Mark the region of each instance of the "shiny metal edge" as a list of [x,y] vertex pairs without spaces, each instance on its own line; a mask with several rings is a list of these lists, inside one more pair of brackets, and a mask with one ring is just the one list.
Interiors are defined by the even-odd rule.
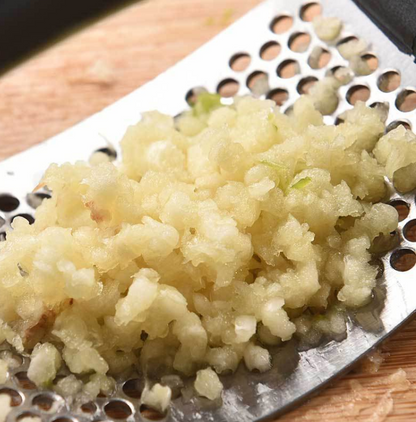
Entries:
[[[0,163],[0,192],[9,192],[19,198],[21,205],[17,212],[31,211],[25,204],[25,197],[39,181],[41,175],[51,162],[62,163],[68,161],[87,160],[91,152],[106,145],[106,139],[116,146],[128,125],[136,123],[143,111],[154,109],[173,115],[177,114],[187,107],[185,96],[189,89],[200,85],[214,92],[220,80],[231,77],[240,83],[239,95],[249,94],[245,81],[251,72],[258,70],[268,72],[270,88],[283,87],[289,91],[289,106],[298,96],[296,85],[305,76],[323,77],[327,69],[315,70],[309,68],[307,58],[313,46],[322,44],[312,32],[311,24],[298,19],[302,1],[267,0],[218,36],[185,59],[152,81],[107,108],[68,130],[26,151]],[[277,352],[273,369],[266,374],[249,374],[242,366],[233,377],[223,377],[225,387],[222,407],[215,407],[193,400],[185,403],[180,398],[174,402],[167,420],[179,422],[200,420],[222,422],[243,422],[269,420],[291,408],[338,376],[410,317],[416,308],[416,286],[412,281],[416,269],[401,274],[390,266],[390,253],[383,258],[384,274],[379,286],[386,294],[381,308],[374,317],[376,323],[373,330],[363,330],[350,318],[348,325],[348,337],[340,342],[332,341],[314,349],[297,353],[292,343]],[[368,105],[375,101],[390,102],[390,113],[388,123],[395,120],[406,120],[416,127],[416,113],[402,113],[394,107],[395,99],[402,88],[416,86],[416,69],[410,57],[401,53],[367,17],[349,0],[322,0],[324,14],[338,16],[345,22],[343,36],[355,34],[369,40],[379,60],[379,69],[372,75],[355,78],[351,84],[341,89],[341,101],[334,115],[326,117],[326,122],[332,122],[335,117],[351,107],[345,99],[347,89],[356,84],[365,84],[372,90]],[[291,32],[306,31],[312,35],[311,47],[304,53],[294,53],[287,48],[289,34],[277,35],[270,32],[269,25],[274,16],[284,13],[294,16],[295,20]],[[377,89],[377,79],[387,67],[399,70],[402,77],[402,87],[391,93],[383,93]],[[302,74],[288,80],[282,80],[276,74],[276,67],[287,58],[298,60]],[[235,73],[227,66],[231,55],[240,51],[249,52],[252,58],[251,66],[245,72]],[[267,63],[259,58],[259,50],[264,43],[276,39],[282,46],[282,52],[276,60]],[[414,194],[399,197],[412,205],[409,216],[399,227],[400,234],[405,223],[416,218]],[[334,46],[327,47],[333,55],[328,67],[346,64]],[[284,368],[277,361],[285,352],[291,373],[283,377]],[[414,250],[414,245],[403,240],[401,246]],[[92,418],[76,415],[78,420],[88,420]],[[123,396],[119,389],[116,397]],[[71,406],[66,406],[64,411],[68,412]],[[101,404],[100,415],[104,415]],[[142,419],[137,413],[134,418]]]

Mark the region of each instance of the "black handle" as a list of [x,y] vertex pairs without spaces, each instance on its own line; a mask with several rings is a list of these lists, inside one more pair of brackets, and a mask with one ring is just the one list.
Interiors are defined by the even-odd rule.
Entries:
[[69,29],[110,9],[127,2],[127,0],[0,0],[0,71],[11,65],[34,49],[38,48]]
[[408,54],[412,54],[416,56],[416,0],[353,0],[383,31],[402,51]]

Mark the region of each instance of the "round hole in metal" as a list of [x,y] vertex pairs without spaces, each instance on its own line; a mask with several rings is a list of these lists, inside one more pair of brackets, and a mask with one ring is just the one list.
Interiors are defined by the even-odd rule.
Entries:
[[[342,39],[336,44],[338,51],[343,58],[347,60],[351,57],[349,57],[346,55],[347,51],[345,51],[345,49],[339,47],[347,43],[351,43],[351,45],[353,45],[359,42],[358,38],[355,36],[348,36]],[[344,55],[345,53],[345,57]]]
[[387,234],[380,234],[374,238],[369,251],[372,254],[383,254],[394,249],[400,245],[400,237],[399,232],[396,230],[392,232]]
[[35,219],[32,215],[25,213],[21,213],[23,214],[18,214],[14,216],[13,217],[11,221],[13,222],[15,218],[20,217],[24,218],[25,219],[30,223],[28,224],[33,224],[35,220]]
[[336,45],[337,47],[343,44],[347,43],[351,41],[358,41],[358,38],[356,36],[352,35],[350,36],[345,37],[338,41]]
[[55,419],[51,419],[53,420],[50,422],[77,422],[77,420],[69,416],[62,416]]
[[365,61],[367,65],[369,70],[369,74],[373,73],[376,69],[377,70],[379,63],[377,56],[376,56],[372,53],[366,53],[360,56]]
[[125,402],[121,400],[116,400],[116,399],[111,401],[104,406],[104,410],[107,416],[111,417],[110,418],[119,420],[121,419],[125,419],[132,415],[132,410],[129,405]]
[[332,56],[330,52],[327,50],[319,46],[315,46],[312,51],[308,59],[308,63],[311,68],[314,69],[321,69],[327,66],[330,61]]
[[249,54],[247,53],[238,53],[234,55],[233,55],[230,60],[229,65],[231,69],[237,72],[241,72],[247,69],[251,62],[251,58]]
[[0,210],[6,212],[10,212],[15,210],[19,207],[20,203],[20,201],[15,197],[11,195],[7,194],[0,194]]
[[11,405],[12,407],[16,407],[21,405],[23,401],[22,395],[17,391],[11,388],[1,388],[0,391],[0,395],[3,394],[4,394],[8,395],[11,399]]
[[279,55],[281,51],[281,47],[279,43],[275,41],[269,41],[262,46],[260,50],[260,56],[263,60],[270,61],[274,59]]
[[207,92],[206,88],[202,87],[194,87],[187,92],[185,96],[185,99],[188,104],[188,105],[192,106],[196,103],[198,95],[202,94],[200,93],[205,93]]
[[80,408],[83,413],[92,414],[94,414],[97,410],[97,405],[93,402],[88,402],[81,405]]
[[416,91],[410,89],[406,89],[402,91],[401,91],[397,97],[395,104],[398,109],[403,112],[410,112],[416,109]]
[[253,94],[258,95],[262,95],[266,93],[269,89],[268,76],[265,72],[259,71],[254,71],[248,76],[247,81],[247,87],[251,90]]
[[371,92],[369,88],[367,86],[363,85],[356,85],[351,87],[348,91],[346,95],[346,98],[349,104],[354,105],[359,101],[361,101],[365,102],[370,98]]
[[28,411],[24,412],[23,412],[16,417],[16,420],[19,421],[20,421],[25,418],[40,418],[40,416],[38,414]]
[[17,382],[21,388],[29,390],[33,390],[37,388],[35,384],[28,378],[27,372],[23,371],[21,372],[19,372],[14,375],[17,381]]
[[103,147],[96,150],[95,152],[100,152],[105,154],[109,157],[110,161],[113,161],[117,159],[117,152],[113,147],[107,146],[109,147]]
[[386,133],[387,133],[395,129],[400,126],[402,126],[406,128],[404,129],[410,130],[412,129],[410,123],[406,121],[401,120],[397,120],[392,122],[386,127]]
[[408,217],[410,211],[410,207],[408,203],[402,200],[393,200],[389,202],[389,206],[390,205],[395,208],[398,213],[398,218],[399,222],[403,221],[404,220]]
[[408,271],[413,268],[416,263],[416,255],[414,251],[410,249],[399,249],[394,252],[391,256],[390,261],[391,266],[396,270],[402,272]]
[[321,15],[322,13],[322,8],[320,4],[315,2],[311,2],[306,4],[301,7],[300,12],[300,18],[304,21],[309,22],[313,21],[314,18]]
[[289,39],[288,44],[289,47],[292,51],[300,53],[305,52],[308,48],[310,44],[311,40],[311,36],[308,34],[304,32],[299,32],[292,34]]
[[297,90],[299,94],[307,94],[312,86],[319,80],[316,77],[312,76],[307,76],[309,77],[302,78],[299,82],[297,86]]
[[376,108],[380,107],[380,106],[385,104],[386,103],[378,102],[374,102],[370,104],[369,107],[372,108]]
[[384,123],[387,121],[389,113],[390,108],[390,104],[387,102],[375,102],[371,104],[370,103],[370,108],[375,108],[379,113],[380,117]]
[[287,15],[281,15],[274,18],[271,23],[270,26],[271,31],[275,33],[276,34],[281,34],[288,31],[292,26],[293,24],[293,19],[291,16]]
[[289,94],[287,90],[282,88],[277,88],[272,90],[267,94],[266,98],[272,100],[277,104],[275,105],[281,106],[288,100],[289,96]]
[[280,64],[277,69],[277,73],[279,77],[286,79],[290,78],[300,73],[300,69],[299,65],[295,60],[291,59],[287,59]]
[[348,69],[344,66],[338,65],[340,66],[335,66],[330,69],[329,68],[328,75],[331,76],[335,76],[337,71],[343,69],[341,70],[345,70]]
[[141,405],[140,408],[140,415],[141,415],[143,419],[153,421],[159,421],[165,419],[167,413],[163,413],[157,410],[145,405]]
[[56,401],[54,396],[50,394],[45,393],[41,393],[32,398],[32,405],[46,412],[50,411],[53,407]]
[[401,77],[398,71],[391,70],[384,73],[378,78],[377,83],[378,88],[383,92],[391,92],[397,89],[400,85],[401,81]]
[[289,107],[288,106],[284,112],[285,115],[290,116],[294,113],[293,112],[294,107],[295,106],[291,105]]
[[404,237],[409,241],[412,242],[416,242],[416,220],[410,220],[405,226],[403,230]]
[[122,388],[123,392],[129,397],[135,399],[140,399],[143,389],[143,381],[139,379],[135,378],[137,379],[131,379],[125,382]]
[[223,80],[218,84],[217,91],[221,96],[227,98],[232,97],[236,95],[239,89],[239,83],[235,80],[231,78],[228,78]]
[[43,201],[43,200],[48,199],[52,196],[51,195],[47,193],[37,192],[33,193],[29,193],[26,197],[26,200],[29,206],[30,206],[35,209],[39,207]]

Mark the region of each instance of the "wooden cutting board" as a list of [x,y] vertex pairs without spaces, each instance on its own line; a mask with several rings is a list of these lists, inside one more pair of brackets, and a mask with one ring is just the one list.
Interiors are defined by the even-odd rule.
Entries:
[[[44,140],[96,112],[145,83],[187,55],[257,4],[261,0],[153,0],[140,2],[87,27],[48,49],[0,78],[0,160]],[[367,360],[347,376],[298,409],[282,417],[280,421],[366,421],[371,422],[416,420],[416,321],[413,321],[382,347],[381,355],[376,355],[373,360],[382,358],[383,362],[376,373],[376,363]]]

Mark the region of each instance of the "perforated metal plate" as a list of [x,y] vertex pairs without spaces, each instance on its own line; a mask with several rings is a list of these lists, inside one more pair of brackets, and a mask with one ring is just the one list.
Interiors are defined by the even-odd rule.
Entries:
[[[127,126],[140,120],[140,112],[152,109],[176,115],[188,107],[186,99],[193,88],[204,88],[210,91],[230,92],[237,87],[236,94],[248,94],[253,81],[261,75],[267,75],[267,85],[261,84],[265,96],[284,100],[283,109],[288,109],[308,83],[323,77],[329,69],[348,65],[337,51],[336,45],[326,46],[314,34],[311,23],[301,19],[302,1],[270,0],[265,2],[199,50],[153,81],[80,124],[42,144],[0,163],[0,240],[14,216],[24,214],[30,219],[36,206],[48,192],[36,196],[29,194],[38,183],[41,175],[51,162],[62,163],[66,161],[87,160],[94,150],[107,147],[106,140],[117,146]],[[391,188],[390,201],[408,211],[399,225],[400,245],[381,259],[384,269],[372,306],[353,313],[348,322],[348,337],[342,342],[330,342],[315,349],[298,352],[293,341],[273,351],[273,369],[265,374],[247,373],[243,366],[232,376],[222,378],[225,387],[222,403],[214,403],[183,395],[175,399],[165,421],[193,421],[240,422],[269,419],[299,403],[309,394],[328,382],[352,364],[407,319],[416,310],[416,286],[410,279],[416,275],[416,270],[397,271],[393,267],[398,258],[414,256],[416,213],[414,194],[399,195]],[[350,108],[359,85],[368,95],[367,103],[387,102],[390,106],[387,124],[390,129],[400,122],[416,128],[416,111],[400,111],[409,105],[402,105],[406,97],[415,95],[416,69],[411,58],[399,52],[395,47],[350,0],[322,0],[324,14],[340,17],[346,23],[339,41],[353,35],[364,38],[370,43],[373,56],[378,59],[378,67],[372,74],[355,78],[351,83],[341,88],[339,105],[333,115],[324,117],[327,123],[332,123],[344,111]],[[95,403],[80,407],[79,403],[70,403],[53,392],[38,391],[25,375],[29,359],[15,356],[6,385],[0,387],[0,392],[13,396],[14,409],[8,416],[9,421],[19,420],[26,415],[38,415],[45,421],[63,422],[112,419],[146,420],[146,413],[140,411],[139,390],[134,386],[141,381],[120,379],[116,391],[110,397],[99,397]],[[324,68],[311,68],[309,56],[316,45],[329,53],[331,58]],[[289,46],[298,33],[310,34],[310,42],[304,52],[293,51]],[[291,16],[293,25],[280,35],[272,32],[278,16]],[[235,57],[243,53],[247,69],[235,72]],[[401,78],[401,84],[394,89],[385,82],[391,74]],[[285,78],[284,66],[288,61],[297,72],[293,77]],[[12,353],[4,346],[4,355]],[[280,53],[273,57],[280,47]]]

